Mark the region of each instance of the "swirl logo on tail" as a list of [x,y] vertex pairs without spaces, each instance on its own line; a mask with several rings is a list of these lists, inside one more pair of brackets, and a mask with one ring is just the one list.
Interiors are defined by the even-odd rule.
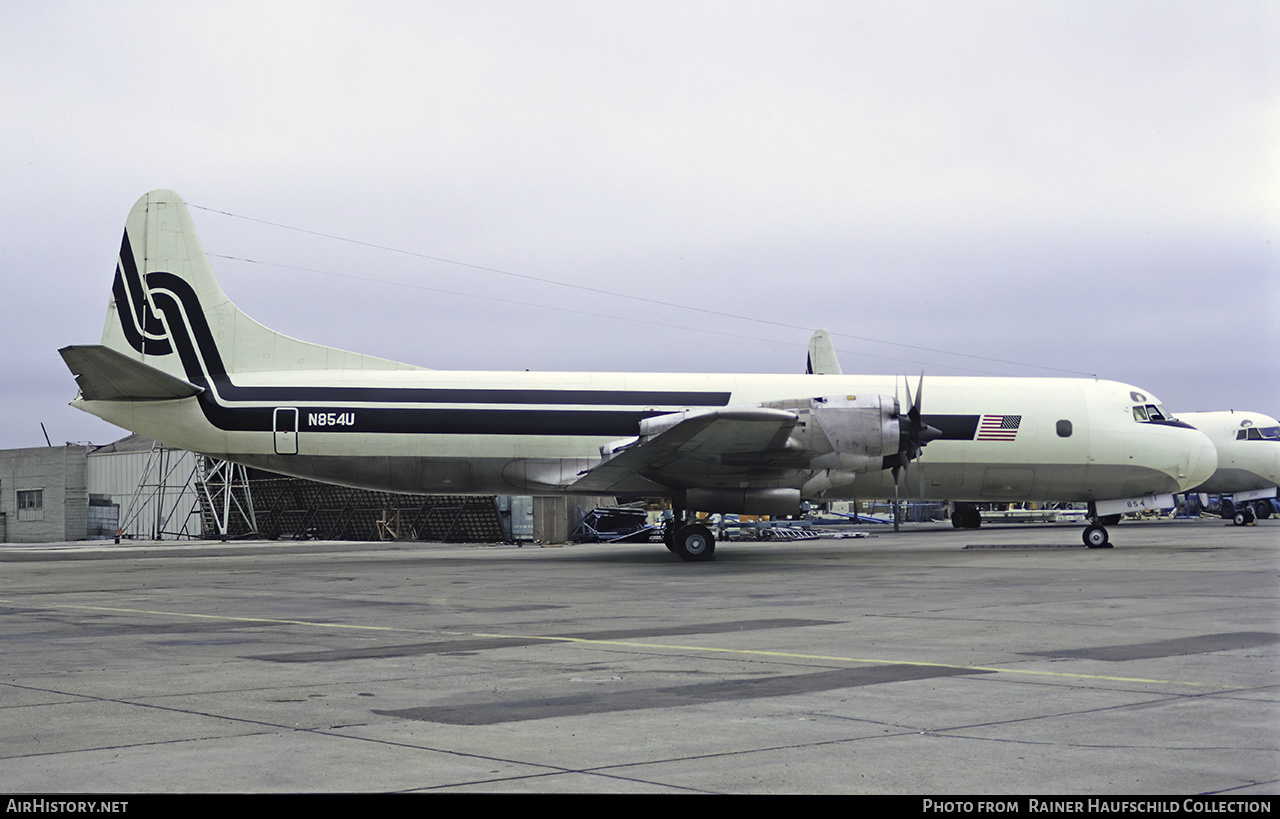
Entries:
[[113,293],[122,329],[128,343],[137,352],[146,355],[167,355],[173,352],[168,333],[163,321],[155,313],[147,296],[146,289],[137,268],[127,230],[123,236],[113,287]]

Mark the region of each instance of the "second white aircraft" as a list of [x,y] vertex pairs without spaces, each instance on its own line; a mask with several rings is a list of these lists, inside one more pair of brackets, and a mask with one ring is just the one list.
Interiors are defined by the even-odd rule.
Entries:
[[1251,524],[1256,517],[1269,517],[1272,509],[1270,499],[1277,497],[1277,486],[1280,482],[1280,420],[1260,413],[1237,411],[1184,413],[1178,417],[1205,433],[1215,445],[1218,456],[1218,467],[1207,480],[1190,491],[1222,496],[1221,515],[1239,525]]

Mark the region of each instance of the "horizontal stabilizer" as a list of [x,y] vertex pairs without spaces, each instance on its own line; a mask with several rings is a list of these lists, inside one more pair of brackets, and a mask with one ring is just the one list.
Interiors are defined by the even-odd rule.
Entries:
[[83,398],[89,400],[112,401],[147,400],[169,400],[191,397],[204,392],[203,388],[131,358],[108,347],[97,345],[81,345],[62,348],[59,352],[70,370],[75,376]]

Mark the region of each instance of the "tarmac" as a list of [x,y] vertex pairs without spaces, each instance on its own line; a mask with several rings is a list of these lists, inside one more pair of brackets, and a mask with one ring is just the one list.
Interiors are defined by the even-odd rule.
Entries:
[[875,537],[775,543],[721,543],[712,563],[684,563],[659,544],[536,546],[406,543],[290,542],[4,545],[0,550],[0,782],[9,793],[251,793],[290,792],[1072,794],[1275,794],[1280,788],[1280,519],[1242,527],[1207,520],[1126,522],[1111,528],[1113,549],[1085,550],[1078,527],[1051,524],[994,526],[960,532],[947,526],[857,527]]

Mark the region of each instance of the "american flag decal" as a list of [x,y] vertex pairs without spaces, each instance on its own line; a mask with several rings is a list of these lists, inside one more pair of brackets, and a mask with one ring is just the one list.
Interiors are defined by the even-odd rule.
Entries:
[[982,441],[1013,441],[1016,437],[1021,421],[1021,415],[982,415],[980,421],[975,440]]

